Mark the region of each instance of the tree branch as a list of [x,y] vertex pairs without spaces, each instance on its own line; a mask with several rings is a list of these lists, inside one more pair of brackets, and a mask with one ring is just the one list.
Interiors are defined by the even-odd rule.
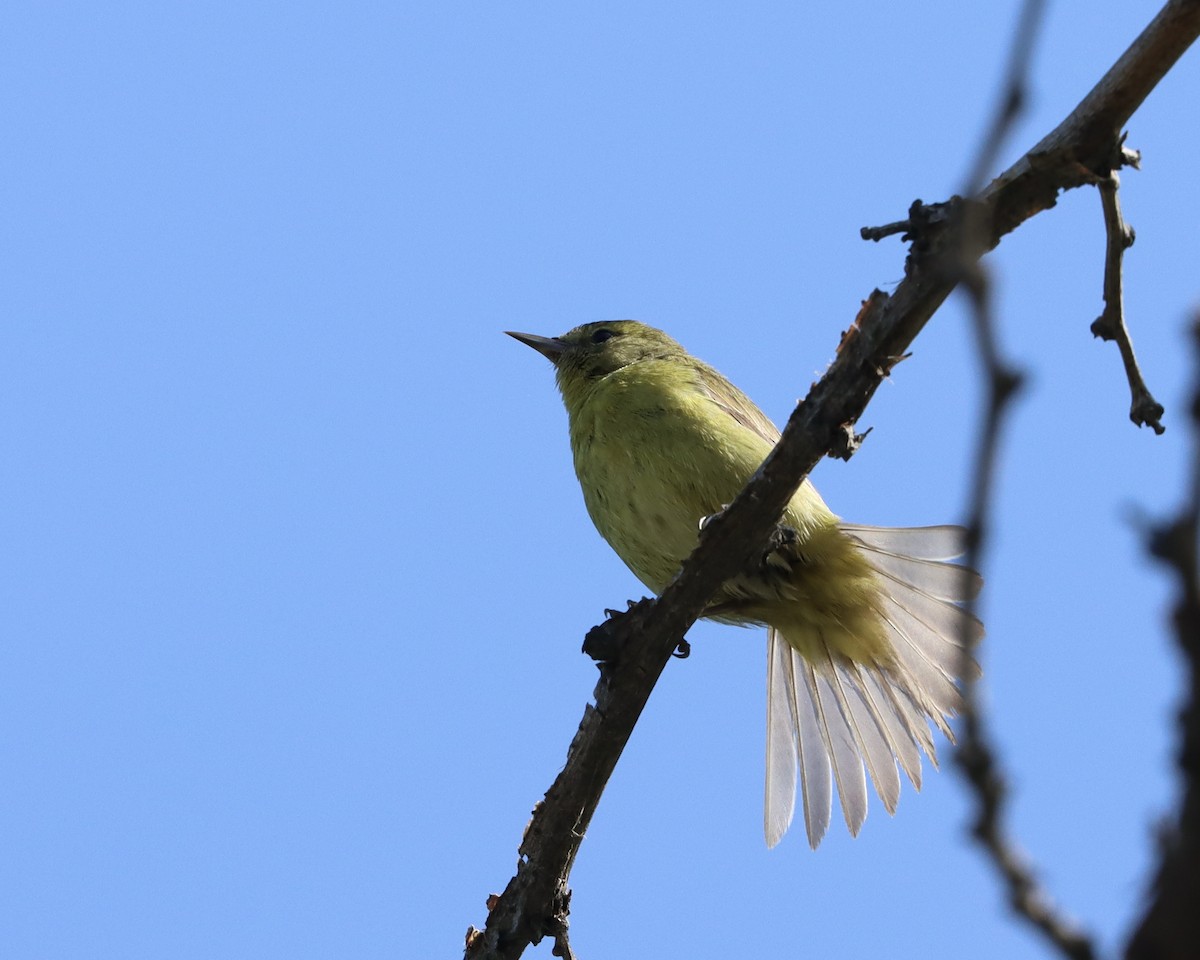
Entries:
[[[490,910],[485,930],[468,930],[466,954],[470,960],[518,958],[526,946],[558,931],[571,867],[603,790],[659,675],[691,626],[723,582],[743,568],[767,538],[795,490],[827,450],[854,448],[853,427],[877,388],[960,279],[964,245],[961,199],[942,205],[915,205],[904,279],[891,296],[874,290],[841,343],[834,363],[789,418],[779,443],[741,494],[701,532],[699,545],[657,601],[643,601],[610,627],[621,651],[616,662],[603,668],[594,706],[588,705],[562,771],[534,813],[520,847],[516,873]],[[1172,0],[1080,105],[1031,151],[969,203],[982,227],[975,259],[1021,223],[1055,203],[1058,191],[1087,183],[1106,173],[1111,144],[1134,111],[1200,31],[1200,0]]]
[[1172,614],[1176,639],[1187,664],[1189,687],[1179,717],[1181,747],[1177,758],[1185,789],[1178,821],[1164,830],[1160,845],[1160,860],[1147,909],[1126,951],[1127,960],[1191,960],[1200,949],[1200,812],[1200,569],[1197,557],[1197,541],[1200,536],[1200,315],[1191,327],[1196,367],[1196,380],[1191,408],[1193,453],[1189,495],[1177,518],[1151,530],[1146,540],[1149,552],[1169,567],[1176,576],[1178,593]]
[[[1104,213],[1106,240],[1106,251],[1103,286],[1104,310],[1091,326],[1091,333],[1104,340],[1117,342],[1132,396],[1130,418],[1138,426],[1149,425],[1159,436],[1165,431],[1161,421],[1164,410],[1151,394],[1146,385],[1136,358],[1124,314],[1122,269],[1125,250],[1134,245],[1135,235],[1122,216],[1118,195],[1119,176],[1116,168],[1097,184]],[[1118,164],[1138,167],[1140,160],[1138,153],[1121,146]]]
[[[978,696],[977,671],[972,668],[972,659],[978,658],[977,643],[969,634],[963,637],[961,669],[963,704],[960,720],[960,740],[953,760],[974,794],[976,806],[972,835],[984,850],[1006,887],[1009,903],[1015,914],[1032,925],[1056,949],[1071,960],[1092,960],[1096,953],[1090,938],[1078,931],[1053,902],[1009,832],[1005,817],[1009,794],[1008,781],[990,733],[987,716]],[[987,396],[974,466],[967,526],[966,567],[984,573],[983,558],[988,537],[1002,427],[1025,378],[1003,358],[998,344],[989,271],[981,261],[964,263],[964,287],[970,298],[977,348],[987,385]],[[964,194],[974,194],[1027,99],[1027,76],[1034,40],[1044,7],[1040,0],[1027,0],[1022,10],[1007,74],[991,128],[985,137]],[[979,247],[981,226],[978,215],[969,219],[967,242]],[[973,616],[979,617],[977,596],[964,605]]]
[[[1096,954],[1092,942],[1055,905],[1006,828],[1005,819],[1009,789],[979,701],[974,671],[961,670],[964,706],[960,717],[961,739],[953,759],[973,790],[976,800],[976,814],[971,833],[984,848],[1004,883],[1012,910],[1041,933],[1052,946],[1071,960],[1092,960]],[[980,271],[966,285],[972,297],[977,339],[988,382],[988,397],[974,471],[972,502],[969,515],[967,566],[978,570],[988,527],[1001,429],[1005,415],[1022,382],[1022,376],[1001,360],[997,349],[986,274]],[[964,659],[969,661],[972,647],[964,643]],[[974,614],[976,600],[965,605]]]

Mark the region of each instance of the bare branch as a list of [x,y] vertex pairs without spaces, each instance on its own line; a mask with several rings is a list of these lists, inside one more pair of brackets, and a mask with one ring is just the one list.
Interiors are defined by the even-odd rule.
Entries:
[[552,918],[547,932],[554,939],[555,945],[551,953],[566,960],[577,960],[576,955],[570,945],[568,935],[569,925],[568,921],[569,911],[570,891],[565,891],[560,907]]
[[[603,668],[594,706],[589,705],[568,753],[567,763],[534,814],[520,848],[517,871],[490,910],[485,930],[472,932],[466,949],[469,960],[517,958],[527,945],[557,932],[555,917],[564,909],[568,875],[602,792],[660,673],[720,585],[742,569],[766,540],[794,491],[823,455],[844,441],[877,388],[962,276],[963,229],[961,215],[923,219],[915,232],[904,278],[891,297],[875,290],[841,342],[836,360],[792,414],[776,447],[744,491],[701,532],[699,545],[658,600],[641,602],[610,626],[619,652],[616,662]],[[970,203],[980,207],[980,255],[1025,220],[1054,205],[1058,191],[1090,182],[1104,169],[1107,144],[1200,31],[1200,0],[1172,0],[1068,119]],[[961,201],[921,209],[956,212]]]
[[963,192],[967,197],[975,194],[983,184],[984,179],[993,168],[1000,149],[1028,99],[1028,86],[1029,67],[1037,32],[1043,21],[1045,6],[1044,0],[1027,0],[1023,5],[1014,37],[1006,76],[995,114],[977,154]]
[[908,233],[912,227],[911,220],[903,220],[890,223],[877,227],[862,227],[859,234],[863,240],[879,241],[889,236]]
[[1115,161],[1113,149],[1132,114],[1195,39],[1200,19],[1200,0],[1170,0],[1070,115],[1012,166],[990,183],[980,199],[993,213],[993,234],[995,242],[1033,215],[1055,204],[1058,191],[1085,185],[1110,172]]
[[1200,315],[1191,327],[1196,358],[1196,380],[1191,408],[1193,453],[1189,495],[1177,518],[1150,530],[1147,546],[1151,554],[1167,565],[1176,575],[1178,596],[1171,614],[1177,641],[1188,666],[1189,690],[1179,718],[1181,745],[1178,761],[1184,784],[1184,796],[1178,821],[1165,830],[1160,845],[1161,859],[1147,909],[1125,952],[1129,960],[1191,960],[1200,948],[1200,806],[1200,572],[1197,555],[1197,541],[1200,536]]
[[[1148,390],[1136,358],[1124,314],[1122,269],[1125,250],[1134,245],[1135,235],[1122,216],[1118,197],[1119,177],[1115,168],[1097,184],[1103,207],[1106,232],[1106,250],[1103,288],[1104,310],[1091,326],[1091,333],[1104,340],[1116,341],[1124,366],[1131,393],[1130,419],[1139,426],[1150,426],[1159,436],[1165,431],[1161,421],[1164,410]],[[1121,165],[1138,166],[1141,156],[1121,145]]]
[[[981,708],[975,674],[964,662],[961,738],[953,759],[974,791],[977,807],[971,833],[984,848],[1007,888],[1009,902],[1014,912],[1035,927],[1062,955],[1073,960],[1092,960],[1096,954],[1090,938],[1064,917],[1040,883],[1027,859],[1021,855],[1005,824],[1009,787],[989,732],[986,714]],[[972,301],[978,349],[988,382],[988,396],[974,469],[968,528],[968,551],[965,564],[979,570],[989,522],[1001,430],[1006,414],[1022,383],[1024,377],[1001,359],[996,340],[988,277],[979,269],[964,283]],[[964,645],[964,661],[971,660],[970,643]],[[973,600],[966,605],[974,615],[977,601]]]
[[[963,706],[960,722],[960,742],[953,759],[974,793],[976,809],[972,832],[1005,885],[1012,910],[1041,933],[1055,949],[1072,960],[1092,960],[1096,953],[1090,940],[1060,913],[1009,833],[1005,821],[1009,789],[978,693],[977,672],[971,668],[978,643],[964,635],[961,667]],[[989,272],[977,258],[987,243],[981,207],[967,207],[962,268],[965,289],[970,298],[977,347],[987,386],[987,397],[975,460],[967,525],[966,567],[983,572],[983,556],[989,529],[1001,432],[1006,415],[1023,382],[1023,374],[1002,358],[997,339]],[[1023,7],[1006,76],[991,127],[984,138],[964,192],[969,197],[979,188],[1027,99],[1028,66],[1044,7],[1040,0],[1028,0]],[[967,602],[967,610],[978,617],[978,599]]]

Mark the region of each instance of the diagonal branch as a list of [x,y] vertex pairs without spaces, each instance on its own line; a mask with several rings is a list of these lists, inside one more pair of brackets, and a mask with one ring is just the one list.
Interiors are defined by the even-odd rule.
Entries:
[[[658,600],[640,603],[611,629],[622,641],[620,659],[602,672],[594,706],[589,705],[568,753],[566,765],[536,810],[519,849],[517,871],[490,911],[485,930],[468,930],[466,956],[472,960],[520,957],[526,946],[560,930],[570,870],[601,794],[661,671],[719,586],[742,569],[766,538],[799,484],[828,450],[847,451],[854,446],[853,428],[878,386],[962,277],[964,201],[919,210],[950,215],[927,217],[909,232],[913,242],[903,279],[892,296],[875,290],[844,337],[834,363],[792,414],[775,449],[736,500],[702,530],[699,545]],[[1030,217],[1053,206],[1059,191],[1085,184],[1106,173],[1111,144],[1130,116],[1200,32],[1200,0],[1171,0],[1082,103],[1052,132],[969,203],[981,227],[971,255],[977,257]]]

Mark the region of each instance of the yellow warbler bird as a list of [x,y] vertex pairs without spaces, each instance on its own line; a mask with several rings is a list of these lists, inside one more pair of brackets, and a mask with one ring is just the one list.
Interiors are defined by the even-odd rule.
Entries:
[[[976,573],[947,562],[964,552],[960,527],[886,528],[846,524],[831,512],[807,480],[790,500],[763,564],[726,582],[703,615],[721,622],[768,627],[766,785],[764,827],[768,846],[775,846],[792,822],[798,773],[808,839],[815,849],[829,827],[834,782],[849,831],[856,835],[867,814],[866,770],[889,814],[895,811],[900,789],[899,766],[919,790],[922,749],[937,765],[929,719],[949,738],[948,720],[961,704],[955,677],[963,662],[961,643],[982,635],[982,626],[956,605],[976,594],[982,582]],[[588,322],[555,338],[509,333],[551,360],[568,414],[571,447],[586,506],[597,529],[638,578],[657,595],[666,587],[697,542],[700,522],[733,500],[779,439],[779,430],[738,388],[663,332],[637,321]]]

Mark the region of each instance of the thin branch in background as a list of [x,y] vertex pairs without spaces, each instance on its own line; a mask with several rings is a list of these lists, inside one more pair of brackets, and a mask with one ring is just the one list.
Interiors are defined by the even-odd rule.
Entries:
[[1176,573],[1178,595],[1171,615],[1177,642],[1186,662],[1189,684],[1179,718],[1181,744],[1178,759],[1184,790],[1178,821],[1170,825],[1160,842],[1160,859],[1146,911],[1126,950],[1127,960],[1192,960],[1200,950],[1200,813],[1200,568],[1197,556],[1197,541],[1200,536],[1200,315],[1196,316],[1191,331],[1195,356],[1195,385],[1191,408],[1193,450],[1189,494],[1176,519],[1151,529],[1146,541],[1149,552]]
[[[1005,827],[1005,813],[1009,797],[1008,783],[990,736],[986,714],[981,707],[974,671],[967,668],[971,655],[969,644],[964,644],[963,695],[960,742],[953,760],[970,785],[977,802],[971,835],[981,844],[1004,883],[1012,910],[1038,930],[1057,951],[1072,960],[1093,960],[1097,953],[1089,936],[1063,915],[1036,877],[1032,868]],[[988,531],[1001,430],[1011,403],[1022,385],[1022,375],[1002,360],[997,347],[988,277],[980,268],[963,283],[971,298],[978,350],[987,380],[988,395],[974,468],[968,527],[967,567],[979,568]],[[977,601],[971,600],[966,607],[974,614]]]
[[963,192],[963,196],[974,196],[984,184],[985,179],[994,168],[1001,148],[1028,100],[1028,81],[1031,59],[1038,31],[1044,19],[1045,0],[1026,0],[1022,7],[1014,36],[1005,80],[995,113],[975,158]]
[[1130,418],[1137,426],[1150,426],[1159,436],[1165,431],[1161,419],[1165,408],[1154,399],[1147,387],[1136,358],[1125,318],[1123,302],[1123,262],[1125,250],[1133,245],[1136,235],[1123,218],[1118,197],[1119,177],[1117,170],[1121,165],[1139,168],[1140,154],[1124,147],[1122,138],[1117,151],[1117,159],[1107,177],[1101,178],[1097,184],[1103,207],[1106,236],[1106,249],[1103,288],[1104,310],[1089,328],[1095,336],[1107,341],[1116,341],[1123,363],[1131,394]]
[[[1010,790],[978,694],[976,671],[971,668],[977,645],[964,636],[961,670],[963,703],[960,742],[953,757],[976,799],[972,833],[1003,881],[1012,910],[1041,933],[1060,952],[1073,960],[1092,960],[1096,953],[1090,939],[1061,914],[1008,833],[1004,819]],[[988,389],[974,466],[967,529],[966,567],[982,572],[996,478],[1002,426],[1025,377],[1002,357],[998,342],[989,273],[978,257],[988,249],[988,226],[981,206],[968,202],[963,206],[963,250],[958,268],[970,302],[976,345]],[[1006,75],[991,124],[984,136],[963,192],[969,198],[978,192],[1027,101],[1029,68],[1036,36],[1045,11],[1041,0],[1027,0],[1021,10]],[[977,598],[965,604],[971,614],[978,617]]]

